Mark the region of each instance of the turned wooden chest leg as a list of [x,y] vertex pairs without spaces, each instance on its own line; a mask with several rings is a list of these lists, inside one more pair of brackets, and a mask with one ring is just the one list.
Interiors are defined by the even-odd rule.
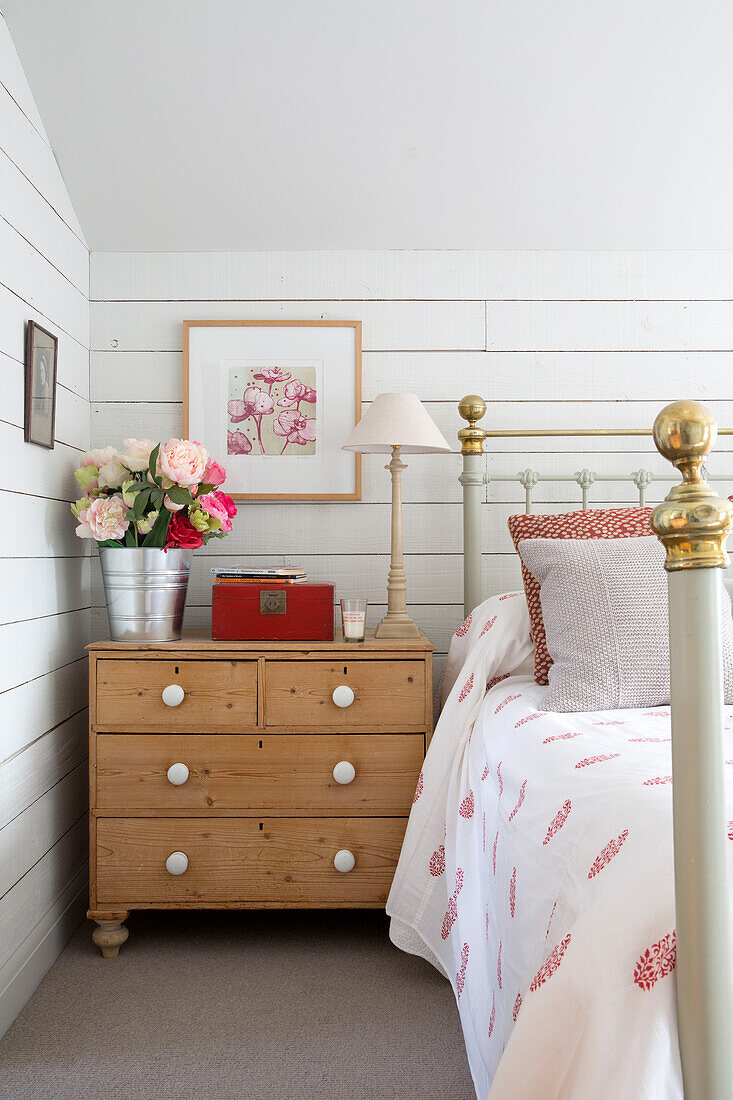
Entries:
[[118,916],[104,917],[100,915],[92,917],[97,925],[92,934],[93,941],[100,949],[103,958],[108,959],[116,958],[120,947],[128,940],[129,932],[122,921],[127,918],[128,913]]

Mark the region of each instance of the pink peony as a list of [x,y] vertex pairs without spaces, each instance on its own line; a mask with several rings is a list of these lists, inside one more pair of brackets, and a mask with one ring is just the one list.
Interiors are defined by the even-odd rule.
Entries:
[[248,437],[240,431],[227,431],[227,454],[240,455],[251,453],[252,445]]
[[242,400],[229,400],[228,405],[229,418],[236,424],[251,417],[267,415],[274,411],[274,402],[270,396],[257,386],[250,386],[245,389]]
[[283,387],[284,397],[278,401],[278,406],[291,407],[298,404],[302,401],[306,401],[310,403],[315,403],[317,396],[316,391],[298,379],[293,379]]
[[197,502],[203,510],[209,515],[217,519],[221,520],[221,530],[225,532],[231,531],[232,527],[227,508],[212,494],[206,494],[199,498]]
[[215,486],[221,485],[226,480],[226,472],[225,468],[210,458],[202,479],[203,483]]
[[186,505],[176,503],[166,494],[164,498],[164,505],[166,509],[173,513],[181,511]]
[[150,455],[156,444],[148,439],[138,440],[131,438],[123,440],[124,451],[119,456],[120,461],[131,471],[148,471]]
[[92,501],[88,508],[81,511],[78,518],[80,522],[75,533],[81,538],[92,538],[100,542],[122,539],[129,525],[129,520],[126,519],[127,508],[120,496],[114,496],[107,498],[99,498]]
[[173,438],[168,441],[159,453],[159,464],[161,473],[175,484],[186,487],[196,485],[202,481],[204,472],[208,464],[209,458],[207,450],[203,446],[192,441]]
[[234,517],[237,513],[237,508],[232,499],[229,495],[221,491],[216,491],[213,495],[222,505],[226,511],[229,518]]
[[273,430],[276,434],[286,437],[287,442],[283,448],[289,443],[295,443],[299,445],[304,445],[315,440],[316,418],[307,419],[298,411],[290,411],[283,411],[273,423]]
[[269,368],[264,368],[259,372],[254,374],[253,377],[258,380],[263,380],[271,385],[280,382],[285,381],[291,378],[291,372],[284,371],[277,367],[271,367]]
[[98,482],[99,488],[120,488],[129,475],[129,472],[120,462],[118,457],[114,457],[99,468]]
[[115,448],[109,446],[102,448],[96,448],[86,452],[82,457],[80,463],[80,467],[83,468],[90,466],[94,466],[98,468],[109,462],[117,456]]

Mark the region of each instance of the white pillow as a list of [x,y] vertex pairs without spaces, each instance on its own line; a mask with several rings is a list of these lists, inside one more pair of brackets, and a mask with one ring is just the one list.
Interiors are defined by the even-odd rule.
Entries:
[[[665,551],[656,536],[632,538],[575,540],[530,539],[520,542],[518,552],[541,585],[540,596],[549,652],[553,662],[549,672],[549,685],[541,704],[544,711],[583,712],[668,705],[670,696],[667,579],[663,566]],[[724,684],[726,702],[733,701],[733,617],[720,573]]]

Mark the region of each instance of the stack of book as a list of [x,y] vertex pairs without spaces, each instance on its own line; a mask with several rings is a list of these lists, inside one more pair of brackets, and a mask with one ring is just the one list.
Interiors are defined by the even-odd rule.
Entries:
[[211,572],[214,577],[214,584],[221,583],[230,584],[234,583],[249,584],[286,585],[304,583],[308,580],[305,570],[301,567],[264,568],[260,567],[235,567],[233,568],[212,568]]

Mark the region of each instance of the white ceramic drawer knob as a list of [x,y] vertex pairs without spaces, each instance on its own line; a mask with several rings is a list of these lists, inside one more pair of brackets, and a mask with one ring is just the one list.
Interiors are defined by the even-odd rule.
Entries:
[[352,852],[346,848],[337,852],[334,858],[334,866],[337,871],[344,873],[350,872],[355,867],[355,858]]
[[333,769],[333,777],[336,782],[343,785],[351,784],[356,776],[356,771],[354,766],[350,761],[342,760],[335,765]]
[[189,777],[189,769],[183,762],[176,762],[169,767],[167,771],[167,776],[168,780],[172,785],[177,786],[185,784]]
[[188,856],[183,852],[179,851],[175,851],[170,854],[166,860],[166,870],[172,875],[177,876],[182,874],[187,870],[188,864]]
[[184,698],[185,693],[183,688],[178,684],[173,683],[166,686],[162,692],[162,700],[164,704],[170,707],[175,707],[180,705]]
[[347,685],[339,685],[334,690],[332,694],[333,701],[339,708],[345,708],[351,705],[354,700],[354,691]]

